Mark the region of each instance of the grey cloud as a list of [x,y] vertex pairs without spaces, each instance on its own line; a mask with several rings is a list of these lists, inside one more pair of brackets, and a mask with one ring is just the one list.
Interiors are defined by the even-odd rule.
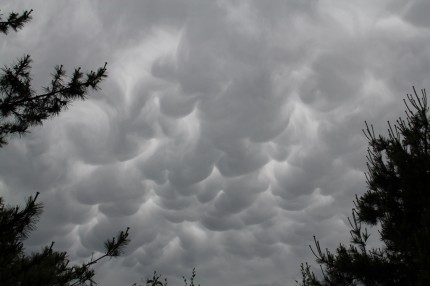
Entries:
[[240,216],[246,226],[265,224],[270,224],[274,223],[274,219],[278,214],[277,208],[274,205],[274,198],[266,192],[258,195],[262,197],[260,197],[254,201],[254,203],[240,214]]
[[75,186],[74,192],[78,201],[82,203],[94,205],[93,204],[109,202],[120,202],[124,200],[134,200],[146,193],[145,189],[139,177],[133,177],[139,175],[139,173],[120,166],[119,163],[115,165],[108,165],[98,168],[93,171],[87,171],[85,176],[81,177],[80,182]]
[[131,226],[132,242],[124,257],[99,266],[98,280],[107,286],[128,283],[130,277],[144,278],[154,270],[164,273],[175,283],[196,265],[200,284],[275,285],[292,283],[299,273],[299,262],[314,260],[307,247],[315,234],[328,249],[348,240],[347,216],[351,213],[353,194],[364,192],[365,140],[361,133],[365,120],[374,123],[377,131],[384,132],[386,120],[393,120],[402,114],[401,99],[413,83],[420,87],[428,87],[428,23],[419,15],[426,5],[422,0],[406,4],[396,0],[382,2],[266,1],[235,2],[227,1],[162,1],[89,2],[37,1],[31,4],[15,1],[1,9],[34,8],[35,17],[23,31],[7,37],[1,49],[4,59],[12,59],[28,52],[34,57],[35,86],[43,86],[56,64],[63,63],[68,71],[78,65],[91,70],[108,61],[109,78],[103,83],[102,90],[91,95],[89,100],[75,103],[69,110],[0,150],[0,193],[14,202],[39,190],[46,210],[29,245],[34,249],[55,239],[60,247],[71,250],[72,261],[88,258],[93,250],[102,250],[102,241],[121,229]]
[[406,10],[404,14],[404,18],[411,23],[418,26],[425,28],[429,28],[430,26],[430,22],[426,16],[425,10],[426,12],[430,7],[429,3],[428,2],[423,0],[418,0],[420,1],[416,1],[408,3]]

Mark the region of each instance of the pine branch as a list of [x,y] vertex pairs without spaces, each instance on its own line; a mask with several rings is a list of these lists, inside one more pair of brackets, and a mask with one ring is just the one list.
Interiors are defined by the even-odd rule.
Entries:
[[[6,109],[14,109],[18,106],[22,105],[26,103],[59,95],[73,97],[83,97],[86,91],[86,88],[90,87],[96,90],[99,88],[98,85],[102,79],[106,77],[106,68],[107,62],[105,65],[96,72],[91,71],[90,74],[87,74],[87,78],[85,81],[75,80],[72,79],[70,83],[66,85],[61,84],[56,81],[52,81],[52,87],[48,88],[48,87],[44,89],[53,91],[18,100],[4,105]],[[74,72],[76,73],[81,72],[79,68]],[[60,68],[62,69],[62,65]]]
[[88,262],[79,267],[74,267],[72,270],[76,277],[72,280],[77,280],[73,283],[69,286],[73,286],[81,284],[84,282],[89,281],[92,277],[90,267],[106,257],[116,257],[120,255],[123,251],[126,245],[130,242],[129,235],[129,227],[124,231],[120,231],[117,236],[112,238],[113,239],[105,241],[105,249],[106,249],[105,253],[96,259],[92,259]]
[[34,10],[26,10],[21,14],[14,12],[10,13],[8,18],[6,21],[2,21],[2,15],[0,15],[0,32],[7,34],[10,28],[16,32],[17,30],[23,28],[24,24],[28,22],[32,19],[31,14]]
[[6,67],[2,69],[4,74],[0,76],[0,146],[7,143],[6,137],[12,135],[17,134],[21,135],[27,132],[28,128],[32,126],[41,124],[43,120],[58,114],[70,104],[73,100],[80,99],[84,99],[89,89],[97,90],[101,81],[107,77],[107,63],[96,71],[91,71],[84,74],[79,68],[76,69],[69,80],[66,80],[66,73],[62,66],[57,66],[51,82],[49,86],[45,87],[45,93],[36,95],[34,91],[31,87],[31,77],[30,73],[31,65],[31,57],[27,55],[20,59],[17,64],[10,68]]

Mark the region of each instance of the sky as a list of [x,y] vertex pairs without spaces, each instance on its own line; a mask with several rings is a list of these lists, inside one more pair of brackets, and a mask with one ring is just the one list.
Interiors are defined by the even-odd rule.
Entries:
[[[38,0],[34,1],[1,1],[1,13],[33,9],[33,19],[19,32],[1,36],[1,66],[10,65],[25,54],[30,54],[34,62],[32,71],[34,88],[39,91],[48,84],[55,66],[61,64],[70,73],[76,66],[86,70],[96,69],[106,62],[109,76],[101,85],[100,91],[90,93],[86,101],[76,102],[58,116],[31,130],[27,136],[12,139],[0,152],[0,194],[10,204],[23,204],[25,198],[38,192],[45,209],[37,228],[26,242],[27,251],[36,251],[54,241],[56,250],[68,251],[73,262],[86,261],[103,250],[103,241],[129,226],[131,242],[121,258],[102,261],[96,268],[96,280],[106,286],[139,284],[155,270],[169,278],[169,285],[182,285],[181,276],[189,277],[194,266],[197,272],[196,281],[202,285],[272,286],[293,285],[300,276],[300,262],[315,263],[309,247],[315,234],[323,248],[335,249],[338,244],[349,242],[348,217],[351,213],[354,196],[366,192],[365,178],[367,141],[362,132],[366,121],[374,125],[376,133],[386,134],[387,120],[394,121],[404,114],[403,100],[414,86],[418,89],[430,87],[430,1],[368,0],[357,1],[329,0],[205,1],[201,0],[153,1],[84,1]],[[371,238],[377,243],[377,233]]]

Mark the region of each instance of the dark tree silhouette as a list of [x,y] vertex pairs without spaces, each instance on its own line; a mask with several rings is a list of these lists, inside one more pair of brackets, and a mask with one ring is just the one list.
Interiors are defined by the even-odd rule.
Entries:
[[[36,196],[28,198],[27,202],[24,208],[5,205],[4,200],[0,196],[0,284],[17,286],[38,285],[44,286],[51,285],[59,286],[64,285],[93,285],[94,270],[90,267],[105,257],[115,257],[121,254],[125,246],[129,243],[128,234],[129,229],[119,232],[117,236],[105,242],[105,253],[79,265],[70,265],[67,253],[53,250],[54,243],[38,252],[28,254],[24,252],[23,242],[34,228],[42,211],[42,204],[36,202],[39,192]],[[37,95],[31,86],[30,64],[31,60],[29,55],[22,57],[12,68],[4,67],[0,76],[0,147],[7,143],[8,136],[16,134],[21,135],[28,132],[28,128],[34,125],[41,124],[43,120],[56,115],[76,99],[84,99],[89,88],[98,89],[98,85],[106,76],[106,64],[95,72],[91,71],[84,74],[79,68],[75,70],[70,79],[66,79],[66,75],[62,66],[56,67],[51,83],[45,88],[45,92]],[[31,19],[32,10],[21,13],[11,13],[5,22],[0,18],[0,32],[6,34],[11,29],[16,31]]]
[[[0,76],[0,146],[7,143],[6,137],[16,134],[21,135],[27,132],[28,127],[41,124],[43,120],[56,115],[63,110],[73,101],[77,99],[84,99],[87,93],[89,88],[96,90],[99,88],[99,83],[107,76],[106,71],[106,64],[97,70],[83,73],[80,68],[75,69],[71,77],[67,80],[65,71],[62,65],[56,67],[49,85],[44,88],[44,93],[37,95],[31,85],[31,59],[29,55],[20,58],[16,64],[11,67],[4,67]],[[9,16],[9,20],[5,22],[0,22],[0,31],[6,33],[10,27],[15,30],[19,29],[25,23],[31,19],[31,11],[26,11],[21,14],[13,13]]]
[[[414,87],[414,95],[407,95],[406,108],[406,120],[399,118],[394,126],[388,122],[388,136],[375,135],[373,127],[366,124],[365,134],[369,142],[367,170],[366,174],[368,189],[365,194],[355,199],[355,207],[352,211],[351,230],[351,244],[347,247],[341,244],[334,253],[322,250],[318,241],[314,236],[315,248],[310,247],[322,269],[322,276],[319,280],[307,264],[301,264],[302,278],[300,285],[430,285],[430,146],[430,127],[427,100],[425,89],[419,97]],[[362,224],[378,227],[382,247],[368,249],[367,244],[369,236],[367,229],[362,229]]]
[[129,243],[128,234],[128,230],[119,232],[117,236],[105,242],[105,253],[79,265],[69,265],[69,261],[66,252],[61,252],[53,250],[54,242],[48,247],[44,247],[41,252],[35,252],[29,255],[24,253],[23,242],[34,228],[42,211],[42,204],[36,202],[39,193],[34,197],[28,199],[24,208],[5,206],[1,197],[0,200],[0,277],[1,285],[19,285],[23,286],[30,285],[85,285],[93,283],[94,270],[90,267],[105,257],[114,257],[119,256],[124,248]]
[[24,12],[20,14],[15,12],[10,13],[7,20],[3,21],[2,15],[0,13],[0,32],[7,34],[10,28],[11,29],[15,31],[16,31],[24,26],[24,24],[31,20],[31,14],[33,10],[28,10],[30,11],[24,11]]
[[[167,286],[168,284],[167,278],[162,278],[162,275],[157,273],[155,270],[151,278],[147,278],[145,282],[145,286]],[[194,267],[188,282],[187,278],[184,277],[186,276],[182,276],[183,282],[184,282],[184,286],[196,286],[194,282],[196,275],[196,271]],[[139,284],[135,283],[131,286],[139,286],[137,285]],[[200,284],[196,284],[199,286],[200,286]],[[138,285],[141,286],[143,285]]]

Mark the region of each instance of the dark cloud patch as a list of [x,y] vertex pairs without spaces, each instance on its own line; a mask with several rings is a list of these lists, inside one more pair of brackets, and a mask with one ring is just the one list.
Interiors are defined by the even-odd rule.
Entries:
[[430,4],[427,1],[421,0],[417,1],[415,1],[408,4],[406,10],[404,14],[404,18],[411,23],[420,27],[426,28],[430,28],[430,22],[425,12],[427,10],[430,8]]

